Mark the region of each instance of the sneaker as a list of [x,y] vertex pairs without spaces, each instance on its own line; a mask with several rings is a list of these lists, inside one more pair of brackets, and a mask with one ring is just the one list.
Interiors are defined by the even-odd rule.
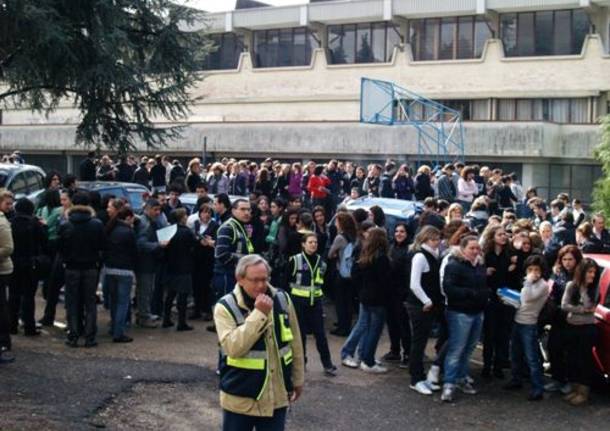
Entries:
[[13,363],[15,360],[15,358],[9,354],[5,353],[2,353],[0,350],[0,364],[6,364]]
[[194,330],[194,327],[190,326],[186,324],[179,324],[176,329],[177,331],[181,332],[186,331],[190,331]]
[[337,374],[337,367],[333,365],[324,368],[324,374],[330,377],[335,377]]
[[523,387],[522,383],[517,381],[512,380],[503,386],[504,391],[505,390],[518,390],[522,388]]
[[151,319],[137,319],[136,321],[136,325],[142,328],[152,329],[157,328],[158,328],[158,323],[154,321]]
[[427,382],[422,380],[418,382],[414,385],[410,385],[410,388],[415,391],[422,395],[432,395],[432,391],[430,387],[428,386]]
[[425,382],[428,387],[431,391],[439,391],[441,390],[441,386],[437,384],[426,380]]
[[398,362],[402,359],[401,358],[400,354],[391,351],[387,353],[381,358],[383,361],[390,362]]
[[566,384],[561,385],[559,389],[560,392],[564,395],[570,394],[573,390],[572,385],[569,383],[564,383]]
[[352,356],[346,356],[342,361],[342,365],[343,365],[350,368],[358,368],[360,364],[359,363],[359,362],[355,360]]
[[454,386],[451,384],[444,384],[441,396],[441,401],[446,402],[453,402],[454,398]]
[[557,392],[561,389],[562,385],[562,384],[554,380],[555,381],[553,381],[549,383],[544,386],[544,390],[547,392]]
[[361,362],[360,366],[361,370],[362,370],[368,373],[379,374],[386,373],[388,370],[384,367],[380,365],[376,364],[370,367],[363,362]]
[[409,358],[407,355],[403,355],[403,356],[399,364],[399,368],[404,369],[408,369],[409,367]]
[[439,385],[438,384],[440,380],[440,367],[437,365],[432,365],[428,371],[426,380],[431,383],[437,385]]
[[97,346],[99,346],[98,345],[97,341],[93,340],[89,340],[85,342],[84,347],[87,348],[93,348]]
[[456,388],[460,390],[462,393],[470,395],[475,395],[478,393],[476,389],[469,383],[468,382],[464,382],[459,384],[458,385],[457,383]]
[[116,343],[128,343],[133,342],[133,338],[130,337],[126,335],[124,335],[122,336],[117,338],[113,338],[113,342]]

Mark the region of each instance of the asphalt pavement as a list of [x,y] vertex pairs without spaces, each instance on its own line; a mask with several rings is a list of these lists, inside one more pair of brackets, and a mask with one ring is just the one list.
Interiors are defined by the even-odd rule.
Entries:
[[[129,333],[136,339],[132,344],[114,345],[107,333],[107,312],[100,312],[99,347],[91,349],[71,349],[63,345],[63,329],[57,328],[45,329],[42,336],[34,338],[14,336],[15,363],[0,367],[0,430],[89,430],[93,429],[130,430],[219,430],[221,420],[215,371],[217,356],[215,335],[206,331],[207,322],[194,322],[195,331],[181,334],[171,329],[134,329]],[[557,394],[548,395],[542,402],[526,402],[527,391],[507,393],[501,389],[503,380],[480,381],[476,353],[472,373],[481,392],[475,396],[462,395],[451,405],[441,403],[439,394],[427,398],[410,390],[408,372],[392,364],[387,375],[368,375],[361,371],[339,367],[339,375],[332,379],[323,375],[312,338],[308,344],[310,356],[303,398],[290,409],[287,429],[292,430],[489,430],[584,430],[607,429],[610,419],[610,394],[594,393],[590,405],[580,408],[569,407]],[[342,339],[330,335],[329,339],[334,361],[338,363]],[[388,341],[385,333],[378,352],[379,356],[387,351]]]

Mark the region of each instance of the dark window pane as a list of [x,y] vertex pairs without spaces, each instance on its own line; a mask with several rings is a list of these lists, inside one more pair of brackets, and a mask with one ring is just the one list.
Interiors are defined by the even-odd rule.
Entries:
[[266,58],[266,48],[267,50],[266,41],[266,32],[262,31],[254,32],[255,57],[256,67],[264,67],[264,62]]
[[516,103],[516,120],[525,121],[529,121],[533,119],[532,108],[532,101],[529,99],[518,99]]
[[474,36],[473,31],[473,17],[458,17],[458,37],[457,58],[473,58],[474,54],[473,40]]
[[536,55],[551,55],[553,52],[553,12],[537,12],[535,19],[535,35]]
[[305,28],[297,28],[294,32],[294,44],[293,57],[294,65],[306,65],[310,63],[307,53],[307,42],[308,44],[307,36]]
[[534,13],[520,13],[518,16],[518,28],[517,41],[518,55],[523,56],[531,56],[535,55],[534,36]]
[[572,54],[580,54],[582,50],[583,43],[590,29],[590,24],[589,19],[585,11],[581,9],[573,10],[572,36],[573,40],[572,47]]
[[342,40],[342,49],[345,56],[345,63],[355,63],[356,29],[356,25],[344,25],[343,28],[344,34]]
[[551,165],[550,170],[550,183],[553,188],[559,189],[560,190],[553,193],[553,189],[551,189],[552,196],[556,196],[556,194],[560,192],[570,188],[570,184],[571,180],[570,175],[570,165]]
[[554,55],[568,55],[572,53],[571,44],[571,13],[570,9],[565,11],[555,11],[555,23],[553,36],[554,42]]
[[427,19],[424,23],[424,31],[422,45],[421,60],[434,60],[438,58],[438,50],[437,52],[438,45],[439,19]]
[[400,33],[399,28],[394,25],[390,23],[387,26],[387,33],[386,54],[385,61],[387,62],[391,61],[394,50],[396,46],[400,45],[401,41]]
[[278,58],[277,62],[274,66],[289,66],[293,65],[293,33],[291,29],[280,30],[279,38],[278,53]]
[[373,61],[373,53],[371,43],[371,29],[370,24],[358,24],[357,28],[357,32],[356,39],[357,37],[356,56],[356,63],[365,63]]
[[278,64],[279,41],[280,35],[279,30],[269,30],[267,33],[267,54],[265,63],[265,67],[273,67]]
[[517,14],[505,14],[501,16],[501,36],[506,56],[514,56],[518,55],[517,50]]
[[[386,25],[383,23],[375,23],[372,27],[372,47],[373,61],[378,62],[385,62],[387,57],[386,54]],[[392,49],[388,43],[388,50]],[[390,28],[388,31],[392,31]]]
[[479,59],[482,55],[483,49],[487,40],[492,38],[492,32],[489,25],[484,17],[477,17],[475,24],[475,50],[474,57]]
[[439,54],[438,59],[454,59],[454,43],[456,27],[456,22],[455,18],[444,18],[441,20],[440,41]]
[[333,64],[341,64],[346,62],[345,54],[343,51],[343,47],[342,43],[343,37],[343,31],[342,26],[328,26],[328,43],[330,52],[331,62]]

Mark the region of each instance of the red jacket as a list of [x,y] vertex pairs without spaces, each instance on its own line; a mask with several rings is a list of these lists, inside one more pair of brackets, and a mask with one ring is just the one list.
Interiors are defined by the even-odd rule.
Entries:
[[323,199],[327,197],[328,193],[323,189],[328,187],[331,183],[330,179],[323,175],[320,176],[312,175],[309,180],[307,185],[307,189],[313,199]]

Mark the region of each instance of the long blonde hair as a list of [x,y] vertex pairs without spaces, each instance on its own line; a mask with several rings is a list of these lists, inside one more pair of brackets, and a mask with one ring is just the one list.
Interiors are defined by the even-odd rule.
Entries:
[[367,230],[367,237],[363,242],[363,244],[358,261],[359,266],[367,266],[371,265],[377,256],[387,255],[389,251],[389,244],[386,229],[375,227]]
[[428,224],[427,226],[424,226],[416,236],[412,245],[410,249],[412,251],[417,251],[421,250],[422,245],[430,240],[435,239],[441,239],[441,231],[437,228]]

